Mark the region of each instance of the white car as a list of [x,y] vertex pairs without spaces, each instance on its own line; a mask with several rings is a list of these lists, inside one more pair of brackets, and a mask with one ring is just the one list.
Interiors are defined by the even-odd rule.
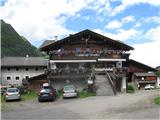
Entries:
[[150,90],[156,88],[150,84],[148,84],[145,86],[145,90]]
[[4,97],[6,101],[11,100],[20,100],[21,99],[20,92],[18,88],[7,88],[6,93],[5,91]]
[[64,85],[63,92],[63,98],[77,97],[78,97],[78,94],[74,85],[66,85],[65,87]]

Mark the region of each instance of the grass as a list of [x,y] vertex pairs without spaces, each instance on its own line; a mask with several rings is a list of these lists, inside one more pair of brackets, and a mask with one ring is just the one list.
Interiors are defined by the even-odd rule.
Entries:
[[57,94],[56,92],[58,98],[62,96],[63,92],[62,94],[62,89],[57,90]]
[[127,92],[130,93],[135,93],[135,87],[133,85],[129,85],[127,89]]
[[160,95],[158,98],[157,96],[154,100],[154,102],[155,104],[160,106]]
[[37,97],[37,94],[33,91],[26,93],[21,95],[21,100],[28,100],[33,99]]
[[96,96],[96,93],[91,93],[83,91],[81,91],[80,93],[79,91],[79,96],[80,98],[84,98],[92,96]]

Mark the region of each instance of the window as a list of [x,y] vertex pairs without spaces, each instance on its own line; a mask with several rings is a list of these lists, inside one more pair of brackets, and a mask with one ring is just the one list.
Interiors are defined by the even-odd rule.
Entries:
[[10,71],[10,68],[7,68],[8,71]]
[[40,69],[37,67],[34,69],[37,71]]
[[21,78],[18,76],[16,76],[15,79],[18,80]]
[[26,71],[30,70],[28,69],[30,68],[25,68]]
[[7,80],[11,80],[11,76],[7,76]]
[[20,68],[16,68],[16,71],[20,70],[18,69]]
[[30,78],[28,77],[30,76],[25,76],[26,79]]

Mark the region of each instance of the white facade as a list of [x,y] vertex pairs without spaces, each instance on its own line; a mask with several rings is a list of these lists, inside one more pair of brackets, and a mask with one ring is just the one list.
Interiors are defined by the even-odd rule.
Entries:
[[34,66],[36,67],[31,67],[27,66],[29,67],[5,67],[1,68],[1,73],[2,85],[18,85],[18,86],[22,84],[22,79],[24,78],[31,77],[44,73],[44,72],[46,68],[47,67]]

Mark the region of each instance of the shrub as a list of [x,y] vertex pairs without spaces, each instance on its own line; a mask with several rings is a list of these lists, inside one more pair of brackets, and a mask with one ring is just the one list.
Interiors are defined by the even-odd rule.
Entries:
[[158,105],[160,105],[160,95],[158,98],[157,96],[154,100],[154,103]]
[[131,85],[129,85],[127,89],[127,92],[130,93],[134,93],[135,92],[135,88]]
[[56,95],[57,93],[57,97],[61,97],[63,92],[62,89],[57,90],[57,91]]

